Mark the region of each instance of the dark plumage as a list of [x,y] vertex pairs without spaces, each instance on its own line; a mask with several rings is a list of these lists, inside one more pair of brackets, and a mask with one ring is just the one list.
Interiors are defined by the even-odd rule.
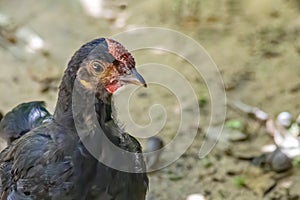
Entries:
[[[118,43],[112,40],[101,38],[88,43],[80,48],[74,55],[68,65],[61,83],[57,105],[52,119],[38,126],[11,144],[1,152],[0,159],[1,199],[89,199],[140,200],[145,199],[146,192],[148,185],[148,179],[145,173],[145,167],[140,145],[136,139],[121,130],[113,120],[111,116],[112,105],[111,94],[123,85],[129,83],[145,85],[144,79],[134,70],[134,61],[131,55]],[[135,155],[132,160],[126,160],[134,167],[135,171],[130,173],[113,169],[99,162],[90,154],[80,140],[75,126],[72,109],[72,96],[75,92],[86,102],[83,104],[95,108],[98,122],[105,135],[114,144],[124,150],[131,152]],[[89,119],[90,109],[77,115],[81,120]],[[92,102],[86,98],[96,89],[96,99]],[[92,137],[94,131],[86,131],[86,138]],[[101,141],[97,141],[101,153],[105,152],[101,145]],[[103,155],[107,157],[111,156],[109,152]],[[74,83],[78,83],[79,87],[74,87]]]
[[51,116],[49,112],[47,111],[45,107],[45,103],[42,101],[35,101],[31,102],[25,103],[20,104],[14,108],[4,116],[4,117],[0,123],[0,137],[1,137],[9,144],[15,140],[19,138],[24,134],[44,123],[50,120],[51,120]]

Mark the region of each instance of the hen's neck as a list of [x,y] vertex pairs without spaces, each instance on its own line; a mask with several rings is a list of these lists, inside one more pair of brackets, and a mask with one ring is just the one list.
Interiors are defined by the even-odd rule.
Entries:
[[63,126],[70,128],[75,128],[75,122],[84,122],[96,115],[97,119],[93,122],[98,122],[105,133],[110,132],[107,129],[107,123],[114,123],[109,126],[117,127],[112,118],[112,109],[111,94],[106,91],[105,88],[101,89],[96,95],[93,91],[89,91],[80,84],[76,84],[76,78],[68,73],[68,71],[66,71],[62,80],[61,84],[59,88],[58,98],[55,110],[53,116],[55,121]]
[[74,122],[72,110],[72,93],[74,81],[71,81],[70,78],[66,72],[65,73],[60,86],[59,87],[58,99],[57,102],[53,116],[54,120],[59,123],[65,126],[70,128],[74,127]]
[[100,126],[104,132],[107,137],[114,143],[118,142],[117,140],[121,138],[122,136],[122,131],[119,127],[115,122],[112,116],[113,104],[112,100],[110,95],[109,98],[106,98],[106,101],[104,101],[97,99],[95,105],[95,109],[97,116],[98,121]]

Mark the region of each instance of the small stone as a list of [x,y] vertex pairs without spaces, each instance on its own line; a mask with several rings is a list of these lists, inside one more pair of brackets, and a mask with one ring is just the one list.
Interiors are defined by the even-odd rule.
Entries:
[[270,153],[266,153],[253,159],[252,163],[256,166],[263,168],[271,169],[272,170],[279,173],[286,171],[292,168],[292,160],[278,148],[276,150]]
[[282,187],[286,189],[289,189],[292,185],[293,184],[292,181],[284,181],[279,185]]
[[266,153],[270,153],[276,150],[276,148],[277,148],[275,144],[267,144],[269,145],[264,145],[261,149],[262,152]]
[[279,149],[278,149],[273,152],[273,153],[268,155],[267,158],[267,164],[268,162],[270,166],[273,171],[278,172],[283,172],[288,170],[292,168],[292,162],[290,158],[286,155]]
[[282,113],[278,114],[276,121],[277,124],[282,126],[285,127],[289,127],[291,124],[291,114],[288,112],[280,112]]
[[186,200],[205,200],[205,197],[201,194],[192,194],[188,196]]
[[253,112],[256,118],[261,121],[265,121],[268,120],[269,117],[267,113],[259,109],[255,109]]

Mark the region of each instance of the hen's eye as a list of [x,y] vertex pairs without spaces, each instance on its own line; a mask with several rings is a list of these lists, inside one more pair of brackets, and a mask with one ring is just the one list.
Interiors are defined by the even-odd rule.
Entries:
[[119,61],[118,60],[114,60],[113,63],[113,65],[118,66],[119,65]]
[[101,65],[99,62],[93,62],[92,65],[93,69],[97,72],[99,72],[103,70],[102,66]]

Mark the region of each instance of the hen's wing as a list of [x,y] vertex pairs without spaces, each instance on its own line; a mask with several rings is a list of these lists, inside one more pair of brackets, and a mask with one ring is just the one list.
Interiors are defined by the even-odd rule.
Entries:
[[24,103],[20,104],[14,108],[4,116],[3,120],[0,123],[0,137],[1,137],[6,140],[7,143],[11,143],[13,141],[17,139],[34,128],[37,127],[46,121],[49,121],[51,117],[50,113],[46,110],[44,101],[34,101],[32,102]]
[[77,138],[74,138],[63,129],[54,123],[49,123],[33,130],[25,135],[20,139],[16,141],[6,148],[0,155],[1,197],[9,199],[85,199],[86,192],[89,187],[87,183],[93,178],[93,167],[95,167],[95,161],[86,151]]

